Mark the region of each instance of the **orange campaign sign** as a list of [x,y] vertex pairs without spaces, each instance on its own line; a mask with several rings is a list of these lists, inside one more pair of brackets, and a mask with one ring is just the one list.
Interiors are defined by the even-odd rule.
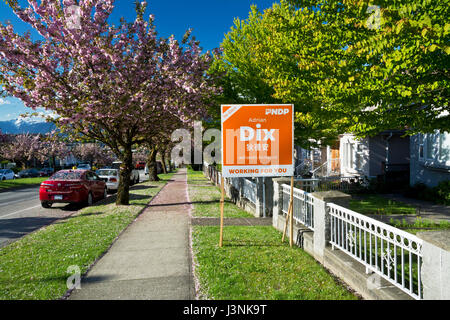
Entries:
[[222,142],[222,177],[252,177],[275,176],[293,176],[293,136],[294,132],[293,117],[294,106],[290,104],[278,104],[274,105],[221,105]]

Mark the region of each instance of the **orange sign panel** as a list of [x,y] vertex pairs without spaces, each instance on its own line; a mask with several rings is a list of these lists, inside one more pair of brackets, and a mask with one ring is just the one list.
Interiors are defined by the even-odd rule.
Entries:
[[221,105],[222,140],[222,176],[227,177],[251,177],[274,176],[293,176],[293,116],[294,106],[290,104],[281,104],[279,105]]

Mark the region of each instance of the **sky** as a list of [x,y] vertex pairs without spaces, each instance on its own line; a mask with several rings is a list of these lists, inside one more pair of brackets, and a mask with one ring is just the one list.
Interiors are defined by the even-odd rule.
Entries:
[[[188,28],[194,29],[192,35],[196,37],[204,51],[219,47],[224,37],[233,25],[234,18],[247,19],[251,4],[255,4],[261,11],[272,6],[273,2],[280,2],[275,0],[174,0],[170,1],[164,0],[147,0],[146,19],[151,12],[155,17],[155,25],[159,36],[168,37],[173,34],[180,41]],[[33,112],[28,108],[24,107],[23,103],[15,97],[0,98],[0,121],[15,119],[25,112]],[[16,17],[12,11],[4,2],[0,0],[0,23],[11,22],[17,32],[22,34],[30,29],[33,39],[39,39],[39,35],[30,28],[28,24],[24,23]],[[114,9],[110,18],[110,22],[118,23],[120,18],[124,17],[127,21],[133,21],[135,17],[134,6],[134,0],[116,0]],[[22,4],[27,1],[18,0]]]

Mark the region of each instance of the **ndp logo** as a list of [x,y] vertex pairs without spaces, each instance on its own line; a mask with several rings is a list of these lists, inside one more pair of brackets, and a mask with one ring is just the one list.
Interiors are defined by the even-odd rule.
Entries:
[[285,108],[286,109],[280,108],[276,108],[278,109],[266,109],[265,111],[265,115],[284,115],[289,113],[290,111],[289,109]]

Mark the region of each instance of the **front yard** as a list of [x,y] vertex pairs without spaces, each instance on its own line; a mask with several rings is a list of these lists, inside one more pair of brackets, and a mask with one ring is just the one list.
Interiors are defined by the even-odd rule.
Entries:
[[[287,242],[281,243],[281,233],[271,226],[224,226],[224,244],[222,248],[218,247],[219,233],[219,226],[205,226],[193,225],[192,230],[192,235],[195,271],[195,275],[199,282],[200,288],[199,298],[204,299],[216,299],[245,300],[261,299],[278,300],[297,299],[304,300],[308,299],[319,300],[354,300],[358,298],[308,254],[298,247],[290,248]],[[188,182],[196,182],[189,185],[189,194],[194,206],[194,213],[196,217],[218,217],[220,213],[220,195],[219,188],[214,186],[200,186],[208,183],[207,179],[202,176],[198,172],[188,171]],[[239,208],[230,202],[226,202],[224,208],[224,218],[241,217],[252,217],[252,215]]]
[[359,195],[351,200],[348,208],[362,214],[379,214],[383,215],[406,214],[416,214],[416,208],[410,205],[401,202],[388,199],[376,194],[370,194],[366,195]]

